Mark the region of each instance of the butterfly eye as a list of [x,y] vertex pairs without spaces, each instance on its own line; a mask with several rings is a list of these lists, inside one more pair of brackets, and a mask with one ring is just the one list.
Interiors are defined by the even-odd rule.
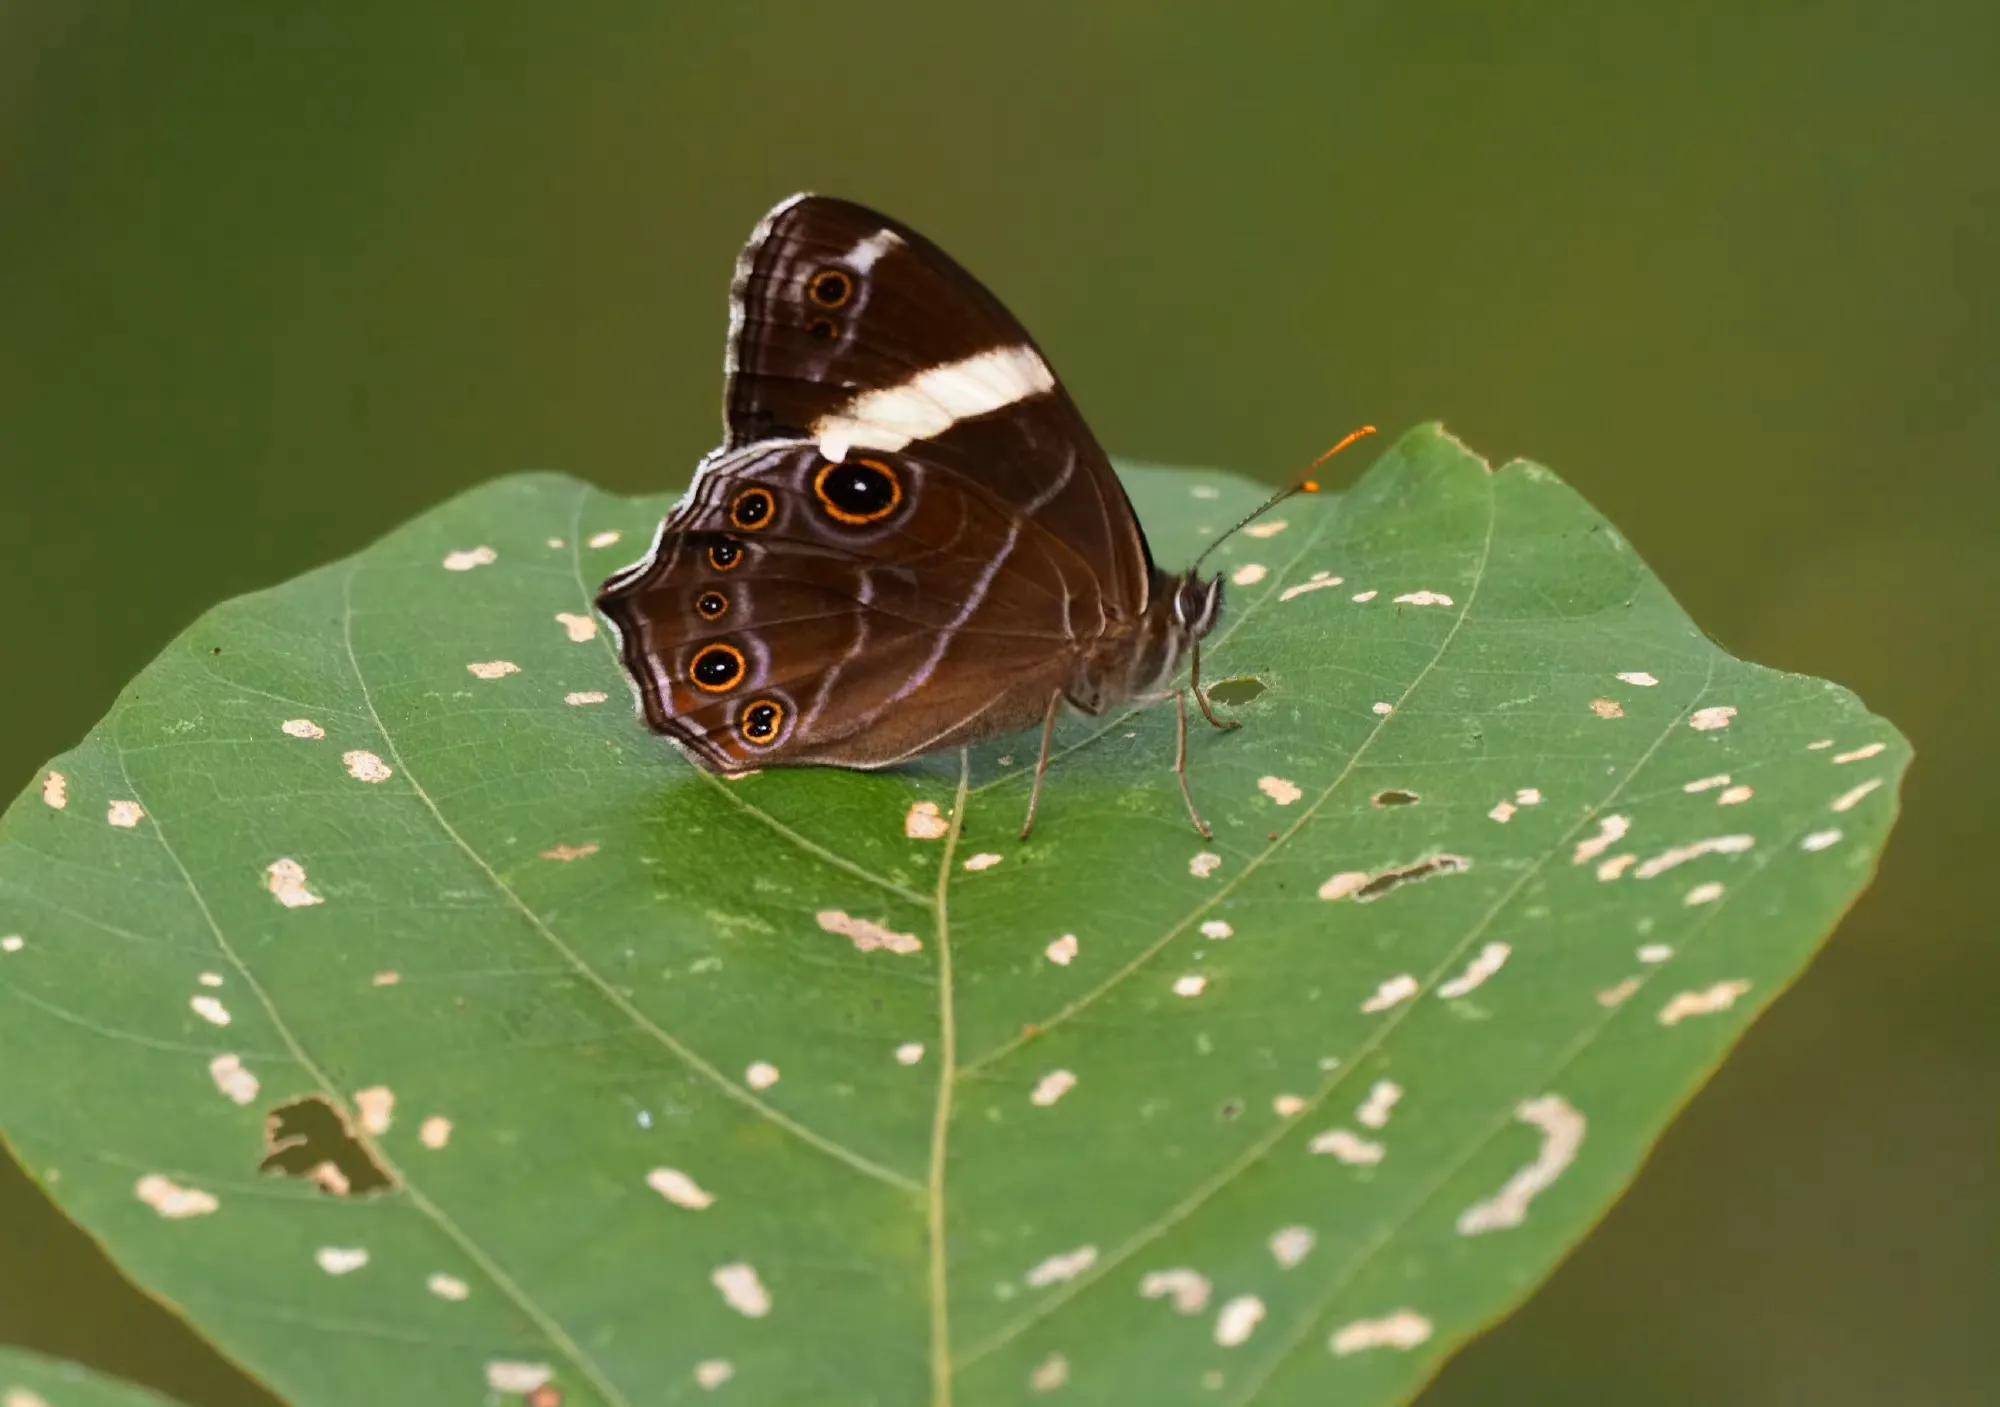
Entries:
[[695,604],[697,611],[703,618],[711,621],[719,618],[728,611],[729,603],[728,598],[718,591],[707,591],[698,596]]
[[744,670],[744,655],[733,646],[718,642],[706,646],[697,653],[692,662],[690,672],[692,680],[698,688],[711,693],[725,692],[740,680]]
[[863,459],[847,463],[823,465],[814,478],[814,492],[821,504],[836,521],[851,525],[866,525],[884,519],[900,505],[903,496],[899,477],[888,465],[880,461]]
[[827,309],[837,309],[845,305],[852,297],[854,290],[853,280],[847,273],[838,269],[828,268],[821,270],[813,276],[807,287],[808,295],[815,304]]
[[722,539],[710,545],[706,554],[710,567],[719,572],[727,572],[739,565],[743,559],[744,553],[741,544],[729,539]]
[[776,739],[784,722],[785,712],[783,705],[771,698],[760,698],[747,705],[740,716],[740,730],[745,739],[756,746],[770,746]]
[[730,507],[729,520],[733,526],[746,530],[755,530],[767,524],[775,512],[775,500],[769,491],[760,487],[753,487],[744,490],[736,496]]

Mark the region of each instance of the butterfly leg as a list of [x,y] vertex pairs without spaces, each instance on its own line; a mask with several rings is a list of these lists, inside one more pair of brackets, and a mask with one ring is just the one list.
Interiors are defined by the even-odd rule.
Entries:
[[1020,834],[1020,839],[1026,840],[1032,831],[1044,779],[1048,764],[1054,726],[1062,695],[1059,690],[1052,693],[1046,712],[1041,735],[1040,750],[1032,783],[1028,809]]
[[[1212,839],[1212,829],[1199,812],[1189,789],[1187,778],[1187,713],[1185,692],[1176,690],[1175,695],[1177,718],[1177,750],[1175,768],[1181,792],[1196,830],[1205,839]],[[1201,698],[1198,689],[1195,697]]]
[[1200,682],[1200,643],[1197,639],[1192,646],[1190,679],[1192,691],[1206,721],[1216,728],[1224,731],[1233,730],[1242,726],[1239,719],[1218,719]]

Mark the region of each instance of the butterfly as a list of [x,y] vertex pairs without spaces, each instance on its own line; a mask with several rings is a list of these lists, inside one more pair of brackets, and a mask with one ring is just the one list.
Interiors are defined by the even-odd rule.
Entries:
[[1056,719],[1065,706],[1089,715],[1159,695],[1186,660],[1190,685],[1173,691],[1178,723],[1175,775],[1196,830],[1210,834],[1187,785],[1187,693],[1217,729],[1237,726],[1217,716],[1200,682],[1199,649],[1224,607],[1221,578],[1161,571],[1115,470],[1033,339],[995,296],[933,243],[906,226],[847,200],[801,194],[778,205],[758,224],[737,263],[730,296],[723,443],[702,460],[685,495],[660,526],[645,557],[605,581],[595,604],[612,626],[644,720],[704,767],[724,775],[783,765],[871,769],[1041,725],[1041,746],[1022,837],[1032,830]]

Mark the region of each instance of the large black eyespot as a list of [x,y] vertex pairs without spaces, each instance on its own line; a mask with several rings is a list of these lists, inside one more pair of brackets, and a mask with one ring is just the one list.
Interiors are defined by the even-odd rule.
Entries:
[[712,590],[701,593],[697,598],[695,604],[696,610],[703,618],[711,621],[719,618],[726,613],[729,607],[729,600],[724,594]]
[[707,550],[707,558],[711,567],[718,572],[724,572],[732,570],[740,564],[744,556],[744,551],[740,543],[725,538],[711,544]]
[[741,680],[745,663],[743,654],[733,646],[719,642],[704,646],[693,659],[690,670],[692,680],[696,686],[706,692],[715,693],[725,692]]
[[729,511],[729,520],[733,526],[746,530],[757,530],[770,522],[775,511],[775,501],[769,490],[759,487],[750,487],[740,492],[732,502]]
[[754,746],[769,746],[777,739],[785,718],[784,705],[769,697],[757,699],[746,705],[739,716],[739,728],[744,738]]
[[839,522],[852,525],[870,524],[885,518],[899,506],[903,496],[899,477],[889,465],[877,460],[860,459],[845,463],[827,463],[816,473],[813,486],[815,494],[828,513]]
[[850,275],[838,268],[826,268],[817,272],[808,283],[807,290],[812,301],[823,308],[837,309],[845,305],[853,296],[854,282]]

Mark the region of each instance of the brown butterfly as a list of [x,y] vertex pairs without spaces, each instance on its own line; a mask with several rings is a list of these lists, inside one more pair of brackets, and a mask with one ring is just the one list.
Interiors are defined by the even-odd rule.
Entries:
[[1199,645],[1222,609],[1222,580],[1160,571],[1114,469],[1033,340],[996,297],[938,248],[907,227],[848,201],[802,194],[779,205],[757,226],[735,268],[726,365],[725,442],[707,456],[643,559],[605,582],[596,604],[613,626],[646,723],[714,772],[808,765],[872,769],[1041,724],[1041,749],[1022,837],[1032,829],[1055,720],[1064,703],[1088,715],[1157,693],[1188,659],[1189,690],[1176,689],[1179,787],[1198,831],[1210,834],[1187,789],[1186,691],[1218,729],[1237,725],[1217,718],[1199,682]]

